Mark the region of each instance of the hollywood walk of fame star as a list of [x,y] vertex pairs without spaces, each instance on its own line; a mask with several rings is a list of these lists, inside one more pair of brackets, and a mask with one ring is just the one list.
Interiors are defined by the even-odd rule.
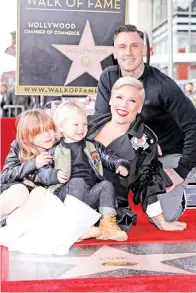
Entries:
[[155,272],[183,274],[189,274],[194,275],[194,273],[163,263],[166,261],[186,257],[196,256],[196,253],[189,253],[167,254],[155,254],[137,255],[111,247],[107,246],[103,246],[90,256],[86,257],[70,257],[64,258],[64,262],[66,259],[66,263],[75,266],[59,277],[62,279],[67,278],[75,278],[82,276],[86,276],[90,277],[91,274],[101,273],[118,270],[125,268],[131,270],[153,271]]
[[77,78],[86,72],[96,79],[99,80],[100,75],[102,71],[100,62],[113,53],[113,46],[96,46],[94,40],[88,19],[81,37],[79,45],[64,45],[52,44],[53,48],[54,47],[63,54],[73,61],[65,82],[65,85],[69,84],[69,83]]

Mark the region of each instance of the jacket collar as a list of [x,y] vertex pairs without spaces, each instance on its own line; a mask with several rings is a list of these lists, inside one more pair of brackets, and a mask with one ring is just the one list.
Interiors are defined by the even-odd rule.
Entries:
[[86,146],[86,144],[85,139],[82,139],[81,141],[70,143],[66,143],[64,140],[64,138],[61,138],[60,143],[64,148],[71,149],[72,144],[78,144],[78,149],[81,145],[84,150]]

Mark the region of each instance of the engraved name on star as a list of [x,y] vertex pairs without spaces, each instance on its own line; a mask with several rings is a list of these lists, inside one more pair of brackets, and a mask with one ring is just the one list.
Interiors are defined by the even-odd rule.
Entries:
[[100,75],[102,71],[102,68],[100,62],[102,61],[113,53],[113,46],[96,46],[94,40],[90,25],[88,20],[87,20],[83,33],[81,37],[79,45],[64,45],[52,44],[53,48],[54,47],[63,54],[71,60],[72,60],[72,64],[66,79],[65,84],[66,85],[73,81],[86,72],[97,80],[99,80]]
[[91,274],[102,273],[110,271],[114,271],[119,270],[124,268],[132,270],[152,271],[165,273],[188,274],[194,275],[194,273],[164,263],[165,261],[170,260],[186,257],[196,256],[196,253],[189,253],[167,254],[157,254],[137,255],[123,251],[122,250],[107,246],[103,246],[90,256],[86,257],[65,257],[64,260],[67,264],[76,265],[58,278],[62,279],[67,278],[72,278],[84,276],[90,276]]

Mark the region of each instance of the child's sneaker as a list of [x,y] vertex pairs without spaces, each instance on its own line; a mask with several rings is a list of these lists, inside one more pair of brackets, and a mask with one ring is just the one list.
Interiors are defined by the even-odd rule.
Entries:
[[97,239],[108,240],[124,241],[127,240],[128,236],[127,236],[126,232],[122,231],[119,226],[118,226],[116,221],[116,217],[111,215],[104,215],[102,219],[100,221],[99,227],[101,232],[101,236],[97,237]]

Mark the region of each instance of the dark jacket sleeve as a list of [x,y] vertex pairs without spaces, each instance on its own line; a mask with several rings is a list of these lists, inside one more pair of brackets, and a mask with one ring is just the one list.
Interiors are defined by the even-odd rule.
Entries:
[[98,90],[95,105],[95,115],[101,115],[110,112],[110,108],[109,104],[111,92],[111,87],[109,83],[109,75],[107,67],[102,73],[99,80],[98,85]]
[[116,170],[119,166],[123,166],[124,167],[129,171],[129,167],[130,167],[129,161],[122,158],[115,153],[111,150],[107,148],[102,144],[100,142],[94,141],[93,142],[101,157],[102,162],[103,166],[112,171],[116,171]]
[[8,93],[6,104],[7,105],[13,105],[13,101],[14,91],[12,90],[11,89]]
[[[182,156],[179,162],[178,166],[175,170],[184,180],[192,168],[196,166],[196,110],[193,104],[187,96],[186,96],[175,82],[168,77],[168,86],[162,88],[160,96],[160,101],[164,109],[168,112],[184,134],[185,135],[183,151]],[[164,99],[161,99],[161,95],[165,97]]]
[[25,110],[29,109],[31,104],[31,100],[32,100],[31,96],[25,96],[24,99],[25,97],[24,106]]
[[54,168],[51,164],[47,164],[49,165],[44,166],[38,170],[37,174],[38,180],[39,183],[46,186],[50,186],[53,185],[58,184],[60,183],[57,178],[57,173],[59,170],[54,169]]
[[16,181],[23,181],[24,178],[28,177],[28,175],[32,174],[37,170],[36,165],[35,158],[30,159],[22,163],[19,159],[19,146],[16,140],[15,140],[11,143],[10,148],[10,150],[5,162],[3,169],[1,173],[1,182],[2,184],[9,183],[7,182],[12,183]]
[[147,150],[138,150],[139,156],[136,175],[134,179],[131,183],[130,188],[134,192],[133,200],[135,204],[141,203],[143,209],[146,213],[147,206],[154,203],[158,201],[157,194],[161,194],[166,192],[166,188],[173,184],[171,180],[162,168],[162,164],[158,159],[158,153],[157,142],[151,144]]
[[[57,178],[57,174],[59,170],[55,169],[54,168],[54,161],[53,161],[49,164],[44,166],[37,171],[38,182],[43,185],[48,186],[52,185],[59,184],[59,180]],[[49,150],[49,152],[53,158],[54,156],[55,148],[56,146],[53,147],[53,148]]]

